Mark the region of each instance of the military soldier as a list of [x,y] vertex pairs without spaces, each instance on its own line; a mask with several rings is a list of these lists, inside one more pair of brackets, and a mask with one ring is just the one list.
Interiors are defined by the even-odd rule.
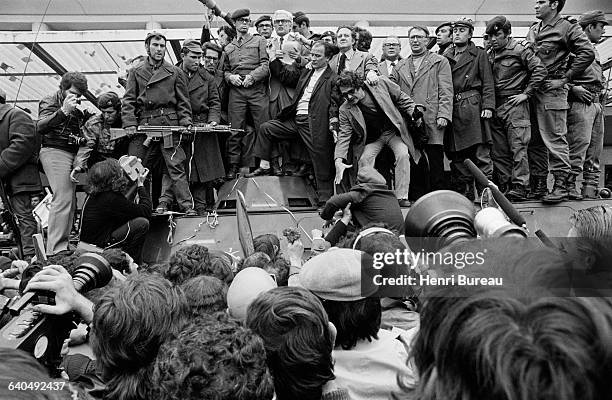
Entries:
[[[471,40],[474,28],[471,20],[463,18],[455,22],[453,28],[453,46],[448,48],[444,54],[450,61],[453,82],[454,98],[452,120],[452,129],[448,130],[444,143],[451,161],[451,168],[453,183],[457,191],[474,200],[474,178],[463,164],[464,159],[471,159],[482,172],[488,177],[492,177],[492,162],[490,156],[491,137],[485,126],[492,115],[495,105],[494,84],[491,70],[485,50],[476,46]],[[477,185],[478,192],[484,189]]]
[[[261,124],[269,119],[268,111],[269,99],[266,82],[269,75],[269,58],[266,50],[267,40],[258,35],[250,35],[248,31],[250,22],[250,11],[246,9],[238,9],[232,15],[232,19],[236,25],[237,37],[225,47],[226,56],[224,66],[225,79],[230,84],[228,109],[230,122],[233,128],[245,128],[247,113],[251,115],[254,122],[256,135]],[[228,153],[230,165],[226,178],[231,179],[235,178],[239,170],[242,156],[246,157],[251,155],[254,137],[243,139],[237,134],[232,134],[228,142]],[[241,147],[242,140],[246,140],[244,151]],[[254,166],[253,160],[248,163]]]
[[[600,171],[599,160],[603,147],[603,118],[604,112],[602,103],[606,80],[603,75],[602,68],[597,50],[595,49],[595,59],[584,72],[574,77],[569,84],[570,88],[568,98],[570,107],[568,111],[568,138],[571,172],[568,178],[569,199],[579,200],[584,197],[591,198],[598,197],[596,191],[599,183]],[[605,14],[600,10],[588,12],[582,15],[579,20],[580,25],[590,41],[594,44],[599,42],[607,24]],[[581,193],[576,189],[575,178],[583,172],[583,184]]]
[[[142,158],[144,166],[150,168],[157,159],[163,158],[180,208],[189,215],[197,215],[193,207],[193,201],[189,188],[184,165],[186,158],[185,152],[180,144],[183,139],[182,134],[174,133],[171,138],[146,144],[146,135],[136,135],[136,129],[138,125],[192,126],[191,110],[185,77],[180,69],[164,61],[167,40],[165,36],[157,32],[150,32],[145,39],[145,46],[148,56],[146,60],[136,67],[128,76],[127,86],[122,105],[122,123],[128,134],[132,137],[129,148],[129,154]],[[169,204],[161,197],[157,212],[166,212]],[[162,194],[170,190],[162,186]]]
[[[581,74],[594,60],[593,47],[578,25],[567,20],[560,15],[566,0],[535,0],[535,16],[541,21],[531,26],[526,39],[535,44],[536,54],[547,69],[548,77],[541,89],[537,90],[532,101],[532,121],[538,126],[533,131],[528,151],[532,182],[532,198],[542,198],[543,202],[556,203],[568,198],[567,179],[570,172],[569,150],[567,138],[568,82]],[[549,168],[555,179],[553,191],[547,194],[546,180]],[[576,55],[573,64],[568,68],[570,53]]]
[[[221,178],[225,175],[218,139],[216,133],[202,133],[196,135],[187,153],[188,157],[188,174],[194,198],[195,208],[199,215],[203,215],[214,206],[214,192],[212,184],[214,180]],[[194,124],[203,123],[218,124],[220,120],[220,111],[221,105],[215,82],[214,76],[208,73],[204,67],[200,66],[200,61],[203,53],[199,40],[186,39],[181,50],[182,56],[181,68],[187,77],[189,95],[192,111],[192,120]]]
[[507,195],[510,200],[517,201],[525,200],[526,192],[529,182],[529,168],[527,154],[527,148],[531,135],[529,100],[544,81],[547,72],[528,41],[521,43],[511,37],[511,23],[503,16],[497,16],[487,23],[486,30],[492,49],[489,55],[495,84],[496,111],[491,126],[493,144],[492,149],[492,157],[499,186],[510,189]]

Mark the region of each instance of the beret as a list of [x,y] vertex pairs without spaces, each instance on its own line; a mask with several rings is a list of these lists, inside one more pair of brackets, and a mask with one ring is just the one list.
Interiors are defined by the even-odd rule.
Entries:
[[504,29],[502,28],[508,28],[512,26],[505,16],[496,16],[489,21],[487,22],[485,32],[487,34],[495,34],[499,31]]
[[99,96],[98,98],[97,105],[98,103],[98,108],[102,109],[105,108],[116,107],[120,104],[120,100],[118,95],[114,92],[106,92]]
[[149,41],[152,37],[160,36],[161,37],[166,41],[167,41],[167,39],[165,35],[157,31],[153,31],[151,32],[150,32],[146,35],[145,42]]
[[298,24],[299,24],[302,22],[307,20],[308,19],[307,15],[303,12],[302,11],[298,11],[293,14],[293,21]]
[[203,52],[200,41],[196,39],[186,39],[183,43],[182,49],[187,49],[192,52],[197,53],[201,53]]
[[467,27],[473,29],[474,27],[473,22],[474,21],[466,17],[461,17],[453,23],[453,27],[462,26]]
[[588,12],[584,13],[580,16],[578,21],[580,25],[588,25],[593,23],[600,22],[606,25],[608,25],[604,11],[598,10],[588,11]]
[[304,264],[299,275],[299,284],[321,298],[334,301],[358,301],[375,294],[378,288],[374,284],[371,278],[366,275],[362,276],[362,271],[371,271],[373,262],[372,257],[366,253],[357,250],[343,249],[333,249],[312,258]]
[[447,26],[451,28],[452,30],[453,23],[451,22],[444,22],[435,29],[435,33],[437,34],[439,30],[443,27]]
[[293,21],[293,14],[288,11],[284,10],[276,10],[273,15],[273,21],[282,20],[286,20]]
[[268,15],[262,15],[255,21],[254,26],[257,27],[258,27],[259,24],[265,21],[269,21],[272,22],[272,17]]
[[237,20],[237,19],[250,16],[250,10],[248,9],[237,9],[232,13],[231,18],[233,20]]

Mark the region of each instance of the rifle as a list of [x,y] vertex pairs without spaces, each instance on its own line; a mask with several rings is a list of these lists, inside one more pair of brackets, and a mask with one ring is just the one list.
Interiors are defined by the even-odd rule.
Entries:
[[[181,126],[163,126],[143,125],[137,126],[137,134],[146,134],[149,139],[156,141],[168,136],[170,137],[175,133],[188,134],[211,133],[245,133],[244,129],[232,128],[228,125],[197,124],[189,128]],[[127,136],[125,129],[117,128],[110,128],[111,142]]]

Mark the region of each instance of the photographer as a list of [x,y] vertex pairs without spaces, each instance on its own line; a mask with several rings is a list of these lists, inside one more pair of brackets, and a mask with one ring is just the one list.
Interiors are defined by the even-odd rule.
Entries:
[[40,100],[37,127],[38,132],[42,137],[42,148],[40,152],[40,159],[53,194],[49,216],[49,229],[47,243],[47,254],[52,255],[64,250],[68,250],[70,232],[73,224],[73,218],[76,205],[74,200],[75,196],[76,184],[69,178],[74,165],[79,146],[79,139],[82,138],[81,129],[89,116],[76,107],[80,102],[80,97],[84,95],[87,90],[87,79],[81,72],[67,72],[62,77],[60,84],[60,90],[53,94]]
[[123,194],[127,184],[124,172],[118,161],[114,159],[108,159],[93,165],[88,174],[89,190],[90,194],[83,205],[80,237],[81,241],[104,248],[113,247],[119,247],[131,256],[136,263],[140,264],[142,247],[149,228],[149,219],[151,215],[151,202],[148,192],[144,186],[145,176],[141,175],[137,179],[139,204],[132,203]]

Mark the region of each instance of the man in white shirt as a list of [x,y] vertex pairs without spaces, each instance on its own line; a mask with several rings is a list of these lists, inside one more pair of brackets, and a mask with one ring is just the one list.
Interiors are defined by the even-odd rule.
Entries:
[[401,44],[399,38],[396,36],[389,36],[384,39],[382,47],[382,60],[379,62],[378,67],[379,72],[381,75],[389,77],[392,73],[394,67],[398,64],[401,59],[400,53],[401,51]]
[[338,104],[334,89],[336,75],[329,66],[329,60],[333,55],[333,46],[323,42],[316,42],[311,49],[310,58],[312,69],[301,68],[295,64],[287,65],[277,59],[271,63],[271,70],[276,72],[284,83],[297,84],[296,93],[291,104],[283,109],[275,119],[262,124],[254,149],[254,156],[261,158],[260,167],[245,177],[252,177],[271,174],[272,170],[270,166],[271,151],[273,143],[282,140],[301,138],[313,162],[314,173],[318,191],[319,201],[322,204],[330,198],[333,193],[333,181],[334,175],[333,160],[334,138],[330,131],[337,130],[338,120]]

